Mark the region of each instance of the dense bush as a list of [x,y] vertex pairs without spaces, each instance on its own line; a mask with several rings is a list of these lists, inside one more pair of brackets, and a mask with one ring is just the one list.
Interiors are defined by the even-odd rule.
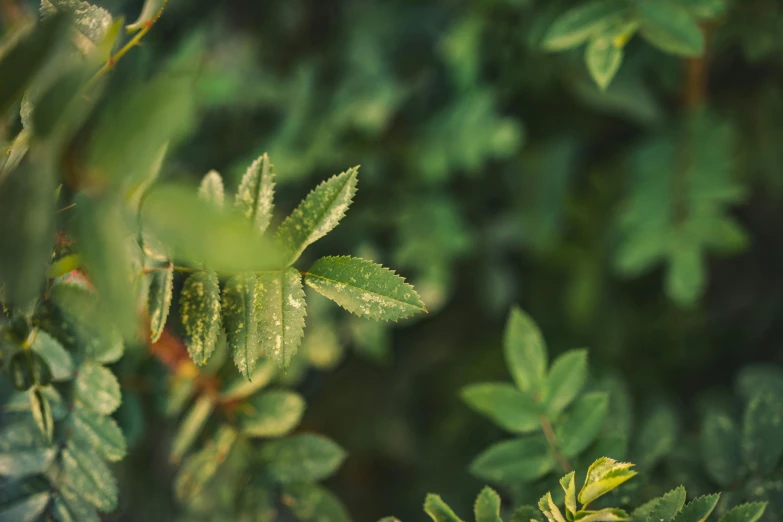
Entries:
[[[775,0],[431,0],[297,0],[254,3],[111,0],[99,6],[76,0],[0,1],[0,304],[0,520],[374,520],[393,512],[403,520],[421,519],[421,499],[430,491],[423,508],[436,522],[453,521],[473,508],[477,521],[670,520],[783,520],[783,371],[780,367],[781,307],[781,136],[783,9]],[[131,25],[117,14],[142,12]]]

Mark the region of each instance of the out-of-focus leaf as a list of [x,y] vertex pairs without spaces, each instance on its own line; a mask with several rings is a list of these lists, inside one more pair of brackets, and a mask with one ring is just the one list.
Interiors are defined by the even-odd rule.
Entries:
[[775,469],[783,451],[783,410],[779,399],[770,394],[764,394],[756,397],[750,401],[746,409],[742,427],[741,446],[744,461],[752,471],[768,473]]
[[175,481],[175,492],[178,499],[183,502],[190,502],[198,496],[209,481],[214,477],[220,466],[224,463],[236,440],[238,433],[228,426],[224,424],[202,450],[188,457],[180,469]]
[[489,487],[485,487],[479,494],[475,502],[474,507],[475,518],[476,522],[502,522],[500,516],[501,500],[499,495]]
[[116,422],[110,417],[102,415],[91,410],[77,405],[69,415],[71,434],[73,439],[80,448],[85,451],[94,451],[106,460],[113,461],[121,460],[126,454],[126,442],[122,432]]
[[38,330],[30,348],[40,355],[46,362],[51,372],[52,380],[59,381],[70,379],[73,375],[74,367],[71,356],[62,346],[59,342],[43,330]]
[[65,485],[61,485],[53,496],[52,510],[52,514],[57,522],[100,522],[100,518],[97,513],[94,507],[87,502],[74,491]]
[[623,57],[623,52],[622,48],[618,46],[608,37],[592,38],[586,49],[586,55],[585,57],[589,72],[599,87],[604,90],[608,87],[620,67]]
[[154,20],[160,14],[167,3],[168,0],[145,0],[141,13],[135,22],[126,26],[127,32],[135,32],[143,28]]
[[617,15],[623,12],[623,2],[615,0],[593,0],[581,4],[568,10],[557,18],[548,30],[541,44],[545,49],[552,51],[558,51],[579,45],[588,39],[592,34],[597,32]]
[[148,294],[148,311],[150,322],[150,341],[153,343],[157,342],[162,334],[165,327],[171,304],[173,290],[174,264],[169,262],[165,267],[156,267],[149,273],[150,283]]
[[188,411],[178,428],[177,432],[172,443],[172,447],[170,455],[170,459],[172,463],[178,464],[193,444],[203,429],[206,422],[214,409],[214,402],[208,395],[201,395],[195,402]]
[[602,427],[608,411],[609,398],[607,394],[599,392],[592,392],[584,395],[577,400],[564,418],[558,425],[556,431],[563,455],[567,458],[575,457],[594,441]]
[[578,350],[571,350],[557,357],[553,362],[546,378],[546,387],[544,391],[544,401],[546,405],[548,415],[553,419],[557,417],[578,395],[584,385],[587,375],[587,350],[582,349]]
[[424,507],[424,511],[432,518],[433,522],[462,522],[453,511],[442,499],[439,495],[432,494],[428,494],[425,499]]
[[645,0],[637,4],[641,35],[652,44],[666,52],[684,56],[697,56],[702,54],[704,50],[704,37],[697,22],[686,9],[678,3],[668,0],[659,0],[655,1]]
[[322,436],[311,434],[301,434],[269,442],[262,447],[260,455],[266,466],[269,473],[276,481],[286,484],[300,482],[310,482],[322,480],[336,471],[346,457],[345,451],[332,441]]
[[490,447],[474,459],[470,466],[471,473],[484,480],[503,484],[526,483],[532,482],[554,469],[556,463],[549,450],[549,446],[543,436],[531,436],[529,437],[500,442]]
[[290,508],[299,521],[306,522],[350,522],[350,518],[346,509],[338,498],[326,489],[316,484],[292,484],[283,490],[283,503]]
[[273,171],[273,166],[270,162],[268,154],[264,153],[249,166],[242,179],[235,198],[235,205],[251,223],[253,223],[260,233],[264,233],[268,227],[270,223],[274,206],[275,173]]
[[51,443],[53,438],[54,422],[51,405],[47,397],[36,387],[29,389],[30,404],[32,415],[39,429],[49,443]]
[[249,379],[241,375],[233,380],[225,387],[220,396],[224,400],[235,400],[247,397],[266,386],[277,373],[277,367],[271,359],[264,358],[259,361]]
[[723,487],[727,487],[735,481],[742,469],[742,461],[740,451],[740,440],[737,428],[732,419],[722,412],[710,411],[705,418],[701,430],[700,447],[705,468],[710,477],[718,484]]
[[636,464],[641,468],[650,469],[662,458],[669,454],[676,444],[679,428],[676,412],[669,406],[665,404],[658,404],[642,418],[636,437],[633,456]]
[[85,406],[101,414],[108,415],[115,411],[121,403],[121,393],[119,383],[113,373],[105,367],[90,361],[86,361],[79,367],[75,385],[75,398]]
[[288,434],[299,422],[305,409],[305,403],[301,396],[295,393],[281,390],[275,390],[259,394],[251,399],[239,409],[239,420],[242,432],[248,437],[278,437]]
[[506,363],[508,370],[517,386],[522,392],[533,395],[541,391],[546,376],[547,354],[545,342],[536,324],[527,314],[517,307],[513,307],[506,324],[503,345]]
[[101,511],[110,512],[116,508],[118,493],[116,481],[112,473],[100,458],[95,454],[70,446],[61,451],[63,481],[78,494]]
[[476,384],[463,388],[461,395],[464,401],[474,410],[487,416],[497,424],[507,430],[516,433],[527,433],[540,429],[540,424],[537,407],[532,398],[520,392],[512,385],[508,383],[485,383]]

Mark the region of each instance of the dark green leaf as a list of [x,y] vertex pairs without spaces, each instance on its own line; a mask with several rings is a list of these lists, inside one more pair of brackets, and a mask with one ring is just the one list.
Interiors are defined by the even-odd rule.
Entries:
[[240,373],[250,380],[256,364],[256,360],[260,357],[262,349],[261,342],[258,331],[260,306],[257,297],[258,284],[254,274],[245,272],[229,278],[224,287],[222,297],[222,307],[224,324],[227,335],[227,341],[235,364]]
[[221,307],[219,281],[216,273],[211,270],[194,272],[185,281],[180,297],[180,317],[185,333],[185,340],[191,359],[198,365],[205,365],[215,350],[221,326]]
[[678,420],[675,412],[670,406],[663,404],[658,404],[643,417],[636,438],[634,449],[634,460],[638,466],[650,469],[662,458],[670,453],[676,443],[678,434]]
[[105,367],[90,361],[86,361],[79,368],[75,384],[75,397],[77,401],[96,412],[106,415],[110,414],[118,408],[121,402],[121,393],[119,384],[113,373]]
[[273,202],[275,183],[275,175],[273,171],[273,166],[270,162],[269,156],[265,153],[253,162],[243,176],[235,198],[235,205],[250,222],[254,224],[260,233],[264,233],[268,227],[270,223],[274,206]]
[[165,327],[171,304],[173,289],[173,284],[174,268],[173,263],[169,263],[164,267],[157,267],[149,273],[150,283],[148,295],[148,311],[150,322],[150,341],[153,343],[157,342],[162,334]]
[[53,438],[54,422],[51,405],[47,397],[41,393],[39,388],[35,387],[30,389],[29,393],[31,412],[37,426],[48,442],[51,444]]
[[200,495],[208,482],[214,477],[220,466],[224,463],[232,449],[237,437],[237,433],[227,425],[223,425],[215,435],[202,450],[188,457],[180,469],[175,481],[175,492],[178,499],[183,502],[190,503]]
[[556,463],[550,453],[548,445],[543,436],[533,436],[501,442],[490,447],[474,459],[470,466],[470,472],[483,480],[507,484],[532,482],[554,469]]
[[514,386],[508,383],[482,383],[468,386],[462,389],[461,395],[466,404],[476,411],[485,415],[501,427],[509,431],[517,433],[528,433],[540,429],[537,407],[532,398],[519,392]]
[[485,486],[479,494],[474,504],[475,522],[503,522],[500,516],[501,500],[499,496],[493,489]]
[[704,522],[714,509],[718,502],[720,494],[714,494],[697,498],[685,505],[679,513],[674,517],[673,522]]
[[727,487],[733,483],[741,471],[742,465],[740,450],[740,441],[737,427],[730,417],[723,413],[715,411],[709,411],[702,425],[700,444],[702,457],[706,471],[713,480],[722,487]]
[[447,504],[442,500],[440,496],[433,494],[428,494],[425,499],[424,506],[424,511],[432,518],[433,522],[462,522]]
[[215,406],[214,402],[208,395],[201,395],[191,407],[179,426],[173,441],[170,456],[171,463],[179,463],[195,441],[203,429],[207,420],[213,411]]
[[756,397],[750,401],[746,409],[744,418],[741,445],[744,461],[752,471],[768,473],[775,469],[783,451],[783,407],[779,399],[771,394],[764,394]]
[[277,481],[285,484],[299,482],[310,482],[322,480],[335,472],[346,456],[345,451],[332,441],[322,436],[311,434],[302,434],[265,443],[261,451],[261,456],[267,467],[267,471]]
[[542,42],[544,48],[551,51],[557,51],[580,45],[607,24],[615,17],[623,13],[623,2],[615,0],[593,0],[572,8],[559,16],[549,28]]
[[549,417],[554,419],[577,397],[583,386],[587,376],[587,351],[583,349],[569,351],[561,355],[553,362],[546,379],[546,387],[544,393],[544,399]]
[[265,273],[258,276],[257,302],[261,312],[258,315],[262,352],[267,357],[273,359],[281,368],[287,368],[297,351],[302,339],[306,312],[306,302],[299,272],[291,267],[282,271]]
[[660,520],[664,522],[670,522],[674,517],[682,508],[686,499],[686,494],[684,486],[680,486],[675,489],[670,491],[661,497],[652,500],[646,503],[635,510],[632,515],[634,521]]
[[593,392],[584,395],[577,400],[563,420],[557,425],[556,434],[563,454],[567,459],[577,456],[595,440],[602,427],[608,411],[609,396],[605,393]]
[[248,437],[279,437],[285,435],[298,425],[304,411],[305,403],[301,396],[293,392],[279,390],[275,390],[259,394],[252,398],[238,410],[242,432]]
[[109,461],[119,461],[127,454],[126,442],[122,432],[116,422],[110,417],[102,415],[91,410],[76,405],[69,416],[71,432],[74,441],[83,451],[93,451]]
[[754,502],[740,505],[733,508],[720,518],[718,522],[757,522],[763,516],[767,506],[766,502]]
[[523,392],[532,396],[538,393],[543,385],[546,374],[547,352],[544,340],[536,324],[527,314],[517,307],[513,307],[506,324],[504,335],[504,352],[507,368],[518,388]]
[[641,32],[642,36],[652,44],[666,52],[683,56],[700,56],[704,51],[704,38],[701,30],[697,22],[687,10],[679,4],[669,0],[642,0],[637,6]]
[[116,482],[110,470],[98,456],[90,452],[83,451],[72,446],[69,446],[61,452],[63,480],[75,492],[101,511],[110,512],[116,508],[118,494]]
[[350,518],[346,509],[337,497],[326,489],[316,484],[293,484],[285,488],[283,494],[283,501],[300,521],[305,522],[350,522]]
[[52,515],[57,522],[100,522],[100,518],[94,508],[69,487],[60,484],[57,492],[53,496],[52,510]]
[[61,381],[71,379],[74,373],[74,366],[71,356],[62,346],[59,342],[43,330],[38,330],[30,348],[40,355],[46,362],[51,372],[51,376],[54,381]]

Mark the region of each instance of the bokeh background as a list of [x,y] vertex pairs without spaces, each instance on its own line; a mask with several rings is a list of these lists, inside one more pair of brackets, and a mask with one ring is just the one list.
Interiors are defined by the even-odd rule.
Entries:
[[[552,54],[541,50],[540,38],[556,15],[575,3],[557,0],[384,0],[172,1],[148,37],[119,63],[111,79],[111,89],[129,88],[162,71],[192,79],[199,111],[189,136],[169,156],[164,171],[171,178],[197,179],[216,168],[233,187],[250,161],[268,151],[279,177],[277,220],[286,215],[316,182],[360,163],[359,195],[343,224],[306,254],[358,254],[395,268],[415,285],[431,312],[425,317],[386,328],[358,321],[311,296],[303,354],[286,379],[298,383],[309,405],[301,428],[329,435],[350,453],[345,465],[328,483],[359,522],[394,514],[404,520],[421,520],[424,494],[436,490],[459,512],[467,513],[482,483],[468,474],[469,462],[480,450],[504,437],[501,430],[466,408],[458,389],[473,382],[507,378],[499,346],[509,306],[517,302],[540,324],[553,355],[574,347],[589,347],[593,372],[620,376],[638,405],[661,399],[676,407],[684,434],[695,428],[700,400],[709,393],[729,393],[739,368],[752,363],[780,363],[783,334],[783,173],[783,4],[775,0],[731,1],[724,17],[705,26],[709,49],[703,58],[684,59],[666,55],[637,38],[629,43],[620,73],[606,92],[598,89],[588,75],[581,50]],[[135,441],[135,453],[120,464],[121,507],[111,520],[163,520],[176,510],[171,493],[173,471],[164,464],[175,426],[154,420],[154,394],[137,407],[150,420]],[[142,5],[137,1],[107,0],[102,6],[133,19]],[[674,241],[667,253],[657,255],[661,241]],[[15,3],[34,12],[37,3]]]

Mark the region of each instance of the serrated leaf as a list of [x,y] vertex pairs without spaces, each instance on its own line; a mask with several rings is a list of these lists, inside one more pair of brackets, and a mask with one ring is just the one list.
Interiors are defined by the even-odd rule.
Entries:
[[162,11],[168,0],[145,0],[144,4],[137,20],[133,23],[126,26],[127,32],[135,32],[142,29],[148,24],[154,21]]
[[296,261],[307,246],[324,236],[338,225],[351,203],[356,190],[358,167],[354,167],[321,183],[314,189],[310,193],[276,231],[275,237],[286,250],[288,255],[285,263],[286,267]]
[[198,365],[205,365],[215,350],[221,326],[221,307],[219,281],[216,273],[210,269],[193,273],[185,281],[180,297],[180,317],[185,333],[185,340],[191,359]]
[[153,343],[157,342],[162,334],[165,327],[171,304],[173,289],[174,267],[173,263],[169,263],[164,267],[160,267],[152,270],[149,275],[150,281],[148,296],[148,311],[150,322],[150,341]]
[[225,461],[237,438],[237,433],[229,426],[223,425],[202,450],[188,457],[180,469],[175,480],[175,495],[182,503],[189,503],[199,496],[208,482],[214,477],[220,466]]
[[575,521],[582,522],[605,522],[626,521],[630,520],[627,513],[624,510],[616,508],[604,508],[596,511],[580,511],[576,516]]
[[33,418],[40,431],[44,436],[49,444],[51,444],[53,437],[54,423],[51,406],[46,396],[42,394],[39,388],[34,387],[29,390],[29,397],[31,410]]
[[429,494],[425,497],[424,508],[425,513],[435,522],[462,522],[447,504],[442,499],[439,495]]
[[269,359],[264,358],[259,361],[251,375],[249,380],[243,376],[237,377],[230,382],[220,394],[221,400],[235,400],[247,397],[266,386],[277,373],[277,366]]
[[93,50],[105,37],[112,23],[112,16],[107,10],[80,0],[42,0],[40,9],[42,18],[46,19],[58,14],[70,16],[75,35],[74,45],[86,55]]
[[178,428],[172,444],[170,456],[170,461],[175,464],[180,462],[181,458],[185,455],[203,429],[206,422],[214,409],[214,402],[208,395],[201,395],[190,408]]
[[587,350],[581,349],[579,350],[571,350],[561,355],[555,359],[546,378],[546,384],[544,392],[544,399],[547,409],[547,414],[553,420],[577,397],[585,382],[587,375]]
[[121,403],[121,393],[119,384],[113,373],[105,367],[90,361],[86,361],[79,368],[75,383],[75,397],[77,401],[96,412],[108,415],[115,411]]
[[560,484],[564,491],[566,514],[570,521],[572,520],[577,510],[575,478],[575,472],[572,471],[560,479]]
[[38,330],[31,345],[31,349],[38,353],[46,362],[51,372],[52,380],[57,381],[67,380],[73,377],[74,371],[74,367],[72,359],[70,355],[62,346],[59,342],[43,330]]
[[297,351],[302,339],[306,312],[306,303],[299,272],[291,267],[278,272],[259,274],[258,281],[258,298],[257,302],[260,309],[258,316],[262,353],[273,360],[282,368],[287,368]]
[[501,442],[493,445],[475,458],[470,466],[470,472],[483,480],[501,483],[529,483],[543,476],[555,468],[555,461],[551,455],[546,440],[541,436],[533,436]]
[[637,474],[636,472],[630,469],[635,465],[631,463],[619,462],[606,457],[602,457],[597,460],[589,467],[585,482],[578,495],[578,499],[582,504],[587,505],[593,502],[594,500],[616,488]]
[[350,522],[350,518],[346,509],[338,498],[325,488],[317,484],[293,484],[285,488],[283,492],[283,502],[301,522]]
[[674,517],[673,522],[704,522],[714,509],[719,501],[720,493],[708,495],[697,498],[685,505],[679,513]]
[[700,444],[702,457],[706,471],[713,480],[722,487],[727,487],[735,481],[741,471],[742,463],[740,448],[740,440],[737,428],[732,419],[722,412],[710,411],[705,418],[701,429]]
[[487,416],[499,426],[511,432],[524,434],[540,429],[540,422],[536,405],[532,398],[520,392],[511,383],[485,383],[469,385],[461,390],[461,395],[466,404],[476,411]]
[[740,505],[733,508],[720,518],[718,522],[757,522],[763,516],[767,506],[767,502],[754,502]]
[[577,456],[595,440],[601,429],[608,413],[609,399],[608,394],[599,392],[593,392],[584,395],[576,401],[566,416],[557,426],[556,431],[561,451],[566,458],[571,458]]
[[741,445],[744,461],[752,471],[768,473],[775,469],[783,451],[783,408],[779,399],[771,394],[764,394],[756,397],[749,402],[746,408],[744,418]]
[[217,171],[211,170],[203,177],[199,187],[198,194],[200,199],[218,208],[222,208],[224,204],[224,186],[222,177]]
[[503,522],[500,516],[501,499],[497,493],[492,488],[484,487],[477,497],[474,506],[475,522]]
[[262,447],[260,455],[270,476],[280,483],[311,482],[322,480],[336,471],[346,457],[344,450],[331,440],[316,434],[301,434],[268,442]]
[[258,330],[258,314],[260,307],[257,298],[258,283],[254,274],[246,272],[229,278],[224,287],[222,297],[223,301],[222,305],[223,319],[227,336],[227,341],[235,364],[240,373],[250,380],[257,361],[261,354],[262,348]]
[[510,522],[539,522],[543,521],[541,512],[532,506],[528,505],[525,505],[518,508],[513,514]]
[[540,510],[549,522],[567,522],[552,498],[551,493],[548,492],[540,499],[538,505]]
[[273,202],[275,183],[275,175],[273,171],[273,166],[270,162],[268,154],[264,153],[250,165],[242,179],[235,198],[235,205],[242,213],[261,233],[265,232],[270,223],[274,206]]
[[82,451],[70,445],[61,452],[63,481],[79,495],[103,512],[110,512],[116,508],[118,492],[116,482],[111,472],[97,455]]
[[53,496],[53,501],[51,509],[52,515],[57,522],[100,522],[100,518],[97,513],[94,507],[80,497],[77,493],[67,486],[60,485],[57,491]]
[[611,38],[606,36],[592,38],[587,46],[585,57],[586,63],[591,76],[601,90],[606,90],[619,69],[623,59],[623,51],[622,47],[617,46]]
[[542,45],[546,50],[555,51],[567,49],[581,44],[607,24],[615,17],[623,12],[623,3],[616,0],[593,0],[572,8],[559,16],[552,24],[543,38]]
[[425,306],[411,285],[407,284],[404,279],[390,270],[372,262],[348,256],[329,256],[318,259],[306,274],[306,283],[321,294],[335,302],[347,310],[359,316],[385,321],[402,319],[420,312],[426,312]]
[[102,415],[91,410],[77,405],[73,410],[69,418],[71,425],[71,435],[75,443],[85,451],[93,451],[109,461],[119,461],[126,455],[127,448],[125,439],[122,432],[116,422],[110,417]]
[[645,414],[639,428],[634,449],[634,461],[640,467],[650,469],[662,458],[669,454],[677,441],[678,431],[678,421],[676,413],[668,404],[657,404],[653,409]]
[[650,501],[636,509],[632,514],[632,518],[636,521],[659,520],[665,522],[670,522],[674,517],[682,508],[686,499],[686,492],[684,486],[679,486],[660,497]]
[[248,437],[279,437],[285,435],[298,425],[305,408],[305,401],[301,396],[293,392],[281,390],[273,390],[255,396],[239,409],[238,416],[242,432]]
[[641,34],[649,42],[664,51],[673,54],[684,56],[700,56],[704,51],[704,36],[697,22],[685,8],[675,2],[667,0],[646,0],[638,3],[637,8]]
[[511,311],[507,321],[504,333],[503,347],[507,368],[518,388],[523,392],[532,396],[538,393],[543,385],[546,374],[547,354],[545,342],[535,322],[524,312],[519,308],[515,306]]

